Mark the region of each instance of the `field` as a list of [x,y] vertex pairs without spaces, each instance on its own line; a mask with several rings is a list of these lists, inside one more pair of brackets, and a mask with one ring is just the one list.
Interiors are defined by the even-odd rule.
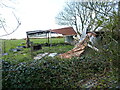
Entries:
[[[20,39],[16,40],[3,40],[3,50],[4,48],[6,52],[8,52],[10,48],[16,48],[18,46],[26,45],[26,40]],[[43,44],[47,43],[47,39],[43,38],[44,39],[30,39],[31,42],[39,44]],[[64,38],[52,38],[51,41],[52,44],[59,43],[64,43]],[[4,46],[5,44],[5,48]]]
[[[3,78],[2,82],[3,88],[78,88],[91,88],[89,87],[96,88],[107,88],[112,87],[112,88],[116,87],[117,83],[117,75],[113,69],[116,69],[112,67],[111,68],[111,63],[108,57],[109,55],[102,53],[98,53],[93,50],[92,49],[87,47],[85,51],[81,57],[75,57],[71,59],[61,59],[57,57],[45,57],[40,60],[34,60],[33,57],[40,53],[46,53],[44,52],[53,53],[58,53],[58,54],[66,52],[74,47],[75,46],[64,43],[64,38],[52,38],[52,46],[50,47],[45,45],[47,41],[46,39],[31,39],[31,41],[35,44],[43,44],[42,49],[35,51],[31,52],[31,48],[22,48],[22,50],[17,52],[13,52],[9,50],[15,48],[18,46],[24,46],[26,42],[25,40],[7,40],[3,41],[3,51],[4,53],[8,53],[8,55],[4,55],[2,58],[3,65],[3,69],[2,78]],[[106,55],[105,54],[107,55],[103,57],[102,55]]]
[[44,52],[51,53],[59,53],[57,54],[63,53],[73,48],[73,46],[68,44],[64,43],[64,38],[52,38],[50,42],[51,44],[50,48],[49,46],[43,46],[47,43],[47,39],[43,38],[44,39],[30,39],[31,42],[33,42],[33,44],[41,44],[43,45],[41,50],[33,51],[31,53],[31,48],[22,48],[22,51],[16,52],[11,52],[10,49],[14,49],[18,47],[16,46],[26,46],[26,40],[20,39],[22,40],[4,40],[3,42],[3,46],[2,44],[3,48],[3,52],[6,53],[7,53],[9,54],[3,57],[3,58],[8,61],[9,61],[8,57],[11,57],[10,60],[12,59],[13,61],[15,58],[16,62],[20,62],[25,60],[25,62],[26,62],[33,59],[33,56],[37,55],[39,53],[46,53]]

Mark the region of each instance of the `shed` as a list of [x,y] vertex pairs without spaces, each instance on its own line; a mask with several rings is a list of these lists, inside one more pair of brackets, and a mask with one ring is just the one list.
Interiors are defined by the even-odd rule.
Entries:
[[45,34],[46,38],[47,36],[48,42],[47,42],[49,45],[49,41],[50,33],[55,33],[50,31],[50,30],[37,30],[33,31],[28,31],[26,32],[27,36],[26,43],[28,48],[29,46],[30,48],[30,37],[34,36],[39,37],[44,34]]
[[43,34],[45,34],[48,40],[47,44],[48,43],[49,45],[50,33],[54,33],[61,34],[64,36],[65,36],[65,42],[70,43],[70,44],[74,42],[74,40],[73,36],[78,34],[74,31],[73,27],[64,27],[66,28],[54,29],[46,30],[42,30],[28,31],[26,32],[27,36],[27,40],[26,41],[27,47],[30,47],[30,40],[29,40],[31,36],[35,36],[38,37],[42,35]]
[[72,44],[74,41],[74,40],[73,36],[78,34],[74,31],[73,27],[66,27],[64,28],[56,29],[52,29],[51,32],[53,32],[61,34],[64,36],[65,36],[65,42],[68,43]]

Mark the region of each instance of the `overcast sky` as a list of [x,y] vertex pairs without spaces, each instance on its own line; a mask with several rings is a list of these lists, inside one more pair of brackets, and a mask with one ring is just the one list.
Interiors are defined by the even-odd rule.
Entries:
[[[51,29],[64,27],[65,26],[60,26],[56,24],[55,20],[55,16],[62,10],[65,4],[66,3],[64,2],[68,0],[10,0],[12,1],[12,3],[7,0],[2,0],[2,3],[3,3],[8,6],[11,7],[13,8],[8,8],[3,6],[3,7],[0,7],[1,14],[0,12],[0,18],[5,18],[6,24],[6,26],[5,27],[8,33],[12,32],[12,30],[16,28],[17,24],[17,22],[15,18],[13,13],[11,12],[14,12],[17,17],[17,19],[18,17],[21,23],[21,25],[17,31],[10,35],[3,38],[25,38],[26,36],[26,31],[37,30],[46,30]],[[2,29],[4,28],[0,28],[0,35],[6,34],[6,32]],[[16,9],[11,9],[14,8]],[[0,5],[2,6],[2,4]]]

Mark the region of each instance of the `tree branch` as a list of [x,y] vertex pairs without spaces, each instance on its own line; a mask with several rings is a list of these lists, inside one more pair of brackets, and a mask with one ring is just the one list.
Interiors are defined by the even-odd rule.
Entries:
[[21,24],[19,20],[17,18],[13,12],[15,18],[16,18],[18,25],[17,26],[12,32],[8,33],[3,24],[3,26],[2,26],[4,30],[7,34],[1,35],[0,37],[7,36],[12,34],[18,29]]

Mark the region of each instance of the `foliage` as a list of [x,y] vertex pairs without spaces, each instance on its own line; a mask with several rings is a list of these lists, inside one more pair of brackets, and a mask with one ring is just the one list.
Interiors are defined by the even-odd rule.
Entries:
[[75,84],[79,81],[83,79],[85,79],[91,77],[95,74],[100,73],[102,73],[105,67],[109,68],[109,67],[108,63],[103,60],[91,60],[91,57],[88,58],[84,57],[80,59],[76,58],[70,59],[64,59],[64,60],[57,58],[51,58],[45,57],[47,58],[44,58],[35,62],[27,63],[23,62],[18,64],[13,64],[11,61],[7,62],[3,60],[3,87],[6,88],[42,88],[64,88],[69,87],[67,88],[72,88],[79,87]]
[[[76,87],[82,88],[86,88],[85,83],[79,84],[80,81],[85,80],[91,80],[91,78],[97,79],[97,85],[92,86],[95,88],[103,88],[116,87],[116,85],[118,81],[118,68],[119,64],[116,57],[120,55],[118,50],[118,46],[116,49],[117,44],[115,44],[114,40],[109,38],[109,35],[108,34],[101,44],[103,44],[104,45],[106,41],[107,43],[106,45],[109,47],[98,47],[102,50],[100,52],[96,52],[90,48],[86,47],[85,51],[81,57],[75,57],[71,59],[61,59],[57,57],[52,58],[48,57],[45,57],[40,60],[33,60],[30,56],[27,49],[23,49],[23,53],[29,54],[25,56],[23,56],[23,54],[19,52],[15,53],[10,52],[9,54],[11,54],[9,56],[5,56],[2,61],[2,82],[3,88],[78,88]],[[51,47],[42,47],[44,48],[33,53],[35,55],[38,53],[48,52],[52,52],[63,53],[74,47],[70,45],[62,44],[62,45],[58,43],[57,47],[56,45]],[[111,42],[109,45],[108,42]],[[98,78],[99,76],[100,78],[100,79]],[[16,53],[16,57],[15,55]]]

